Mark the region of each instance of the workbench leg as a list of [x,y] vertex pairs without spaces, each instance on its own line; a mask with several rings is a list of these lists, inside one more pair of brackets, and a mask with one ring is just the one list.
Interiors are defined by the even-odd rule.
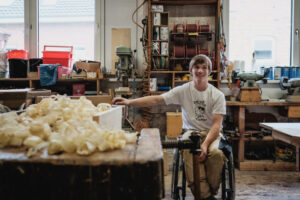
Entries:
[[245,129],[245,108],[244,106],[240,106],[239,109],[239,129],[240,137],[239,141],[238,156],[238,162],[243,162],[244,160],[244,152],[245,144],[244,146]]
[[96,82],[97,86],[97,95],[100,95],[100,79],[98,79],[96,80],[97,84]]
[[296,171],[300,171],[300,165],[299,161],[300,163],[300,157],[299,159],[300,154],[299,156],[300,146],[296,146]]

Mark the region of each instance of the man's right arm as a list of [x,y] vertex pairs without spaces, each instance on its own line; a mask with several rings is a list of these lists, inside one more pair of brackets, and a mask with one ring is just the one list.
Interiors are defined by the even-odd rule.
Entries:
[[132,105],[138,107],[149,107],[159,105],[166,105],[166,104],[163,97],[160,95],[155,95],[153,96],[148,96],[135,99],[127,99],[119,97],[113,99],[112,103],[114,104],[121,105]]

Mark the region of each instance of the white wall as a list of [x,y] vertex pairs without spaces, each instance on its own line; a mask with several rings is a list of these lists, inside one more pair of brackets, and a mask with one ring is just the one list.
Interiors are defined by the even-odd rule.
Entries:
[[111,40],[112,28],[130,28],[131,30],[131,47],[132,51],[137,48],[137,35],[136,30],[137,30],[136,26],[132,21],[132,15],[137,6],[137,0],[105,0],[105,50],[104,54],[105,58],[105,66],[107,71],[111,73],[112,66],[114,66],[114,62],[112,65],[112,58],[111,53],[112,51],[111,46],[112,42]]

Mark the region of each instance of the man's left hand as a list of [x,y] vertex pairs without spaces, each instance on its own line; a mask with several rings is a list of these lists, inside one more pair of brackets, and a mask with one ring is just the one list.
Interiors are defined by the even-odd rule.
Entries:
[[204,144],[202,144],[201,147],[201,153],[199,157],[199,162],[204,162],[206,158],[207,152],[208,147]]

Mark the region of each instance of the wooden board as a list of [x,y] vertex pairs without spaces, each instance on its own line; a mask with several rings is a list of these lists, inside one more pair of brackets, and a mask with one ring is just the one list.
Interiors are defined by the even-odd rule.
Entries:
[[289,106],[288,111],[288,117],[291,118],[300,118],[300,106]]
[[288,162],[278,161],[274,162],[271,160],[246,160],[243,162],[239,162],[239,169],[242,171],[295,171],[296,169],[296,164],[293,162]]
[[131,47],[131,29],[129,28],[112,28],[112,34],[111,41],[112,41],[111,48],[111,52],[112,62],[111,64],[112,74],[115,74],[116,72],[115,66],[115,62],[117,62],[119,58],[116,54],[116,47],[121,46]]
[[163,154],[158,129],[142,129],[141,136],[138,145],[132,144],[126,145],[124,149],[106,152],[98,152],[88,156],[81,156],[74,154],[66,153],[58,155],[49,155],[45,152],[30,158],[26,157],[23,150],[15,149],[0,149],[0,193],[1,199],[161,199],[163,195]]
[[170,138],[177,138],[182,132],[182,123],[183,125],[182,119],[181,112],[168,112],[166,113],[167,119],[167,137]]

